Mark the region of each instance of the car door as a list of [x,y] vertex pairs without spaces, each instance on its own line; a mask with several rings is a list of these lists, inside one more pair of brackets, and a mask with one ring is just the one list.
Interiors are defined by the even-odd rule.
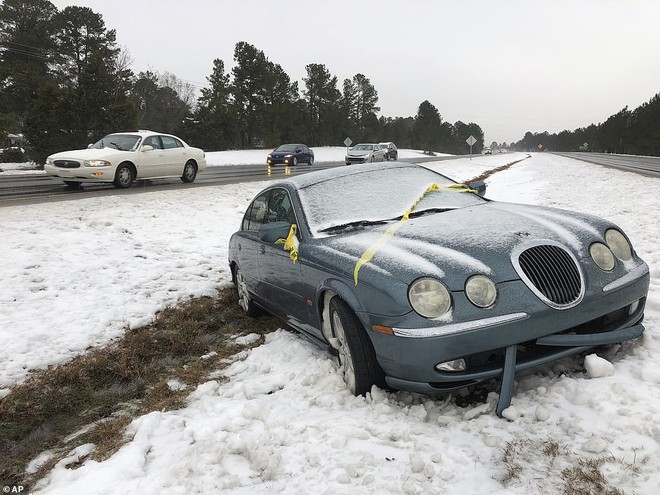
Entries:
[[188,158],[186,149],[181,141],[172,136],[162,135],[161,140],[163,144],[166,165],[166,169],[163,175],[182,176],[185,164]]
[[259,228],[266,222],[267,218],[266,214],[268,202],[269,191],[256,197],[247,209],[242,222],[240,230],[237,235],[236,249],[238,266],[244,276],[248,289],[255,297],[261,303],[263,291],[259,274],[259,266],[258,255],[262,242],[258,239]]
[[[137,164],[138,174],[138,178],[144,178],[157,177],[165,175],[166,165],[166,159],[162,143],[159,136],[147,136],[144,140],[140,147],[139,156],[139,163]],[[149,145],[152,149],[144,148]]]
[[[267,242],[261,242],[258,253],[260,286],[261,294],[276,314],[284,319],[307,320],[307,305],[302,295],[303,290],[300,263],[294,263],[290,256],[290,252],[284,250],[283,245]],[[289,193],[282,187],[269,190],[267,222],[285,222],[296,225],[296,219]]]

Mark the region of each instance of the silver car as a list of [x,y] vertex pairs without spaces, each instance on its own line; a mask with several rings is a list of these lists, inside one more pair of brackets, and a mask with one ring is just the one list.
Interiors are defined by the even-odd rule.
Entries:
[[385,160],[385,152],[380,144],[365,143],[363,144],[358,144],[348,150],[345,159],[346,165],[362,163],[370,163],[378,161],[381,162]]

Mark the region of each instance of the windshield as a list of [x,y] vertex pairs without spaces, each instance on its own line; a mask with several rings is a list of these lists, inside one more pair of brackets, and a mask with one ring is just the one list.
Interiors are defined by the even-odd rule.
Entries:
[[373,145],[367,144],[359,144],[352,148],[354,150],[366,150],[368,151],[373,150]]
[[106,136],[92,145],[90,148],[97,149],[110,148],[124,151],[135,150],[140,140],[140,136],[125,134],[112,134]]
[[[430,185],[448,186],[454,183],[445,177],[422,167],[404,167],[381,170],[373,170],[334,178],[298,189],[299,193],[313,235],[325,235],[329,232],[336,232],[332,227],[348,224],[366,224],[385,220],[398,219],[417,202]],[[438,191],[429,192],[415,207],[413,211],[418,212],[430,209],[441,210],[460,208],[485,203],[484,199],[477,195],[441,187]]]
[[278,147],[275,151],[280,152],[295,152],[297,147],[295,144],[285,144],[287,145],[282,145]]

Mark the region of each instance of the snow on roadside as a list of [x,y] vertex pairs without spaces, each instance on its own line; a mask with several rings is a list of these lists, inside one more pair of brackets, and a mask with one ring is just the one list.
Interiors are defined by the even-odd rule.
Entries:
[[[325,353],[294,334],[280,330],[225,371],[229,382],[210,381],[199,386],[189,397],[188,407],[177,411],[151,413],[136,420],[130,427],[131,441],[105,462],[88,461],[73,471],[60,464],[43,480],[38,494],[193,493],[263,494],[270,493],[494,493],[499,494],[564,493],[564,470],[577,467],[580,459],[600,460],[608,486],[627,493],[656,494],[660,481],[660,368],[657,362],[660,307],[660,256],[655,248],[660,188],[658,181],[550,155],[539,154],[487,179],[489,198],[572,208],[612,218],[624,228],[653,271],[647,314],[647,332],[641,341],[589,356],[586,373],[578,357],[518,377],[508,421],[496,417],[493,411],[498,396],[493,391],[485,402],[460,408],[452,401],[401,392],[387,393],[376,389],[366,398],[350,396],[337,373],[337,364]],[[430,165],[459,180],[477,175],[478,163],[455,160]],[[236,200],[236,210],[248,203]],[[505,482],[508,473],[518,473]]]

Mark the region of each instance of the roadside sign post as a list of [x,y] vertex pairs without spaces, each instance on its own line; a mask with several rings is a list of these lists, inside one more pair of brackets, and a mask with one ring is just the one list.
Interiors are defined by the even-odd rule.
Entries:
[[351,144],[352,144],[352,141],[348,136],[343,142],[347,149],[346,152],[348,155],[348,150]]
[[473,146],[476,142],[476,138],[472,135],[470,135],[466,142],[470,147],[470,160],[472,157],[472,148]]

